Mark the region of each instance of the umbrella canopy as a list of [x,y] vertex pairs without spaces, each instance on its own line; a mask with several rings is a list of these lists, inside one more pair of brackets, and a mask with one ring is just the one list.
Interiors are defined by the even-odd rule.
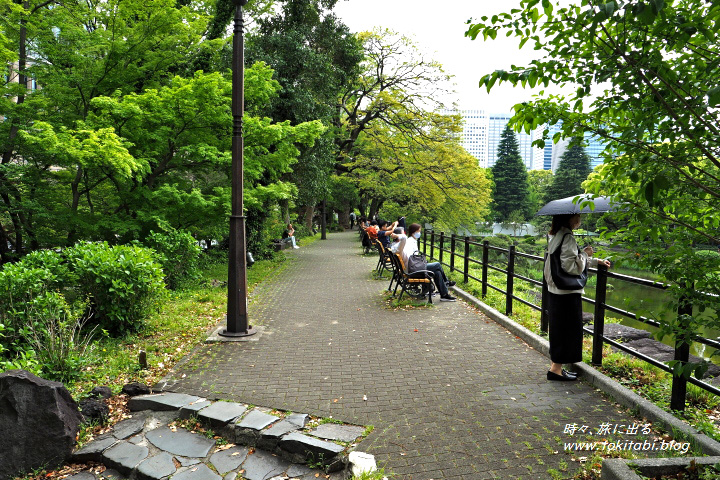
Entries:
[[[592,195],[584,194],[551,201],[541,208],[536,214],[536,216],[545,215],[575,214],[582,213],[602,213],[617,210],[620,204],[612,202],[609,197],[599,196],[593,197]],[[594,210],[588,205],[581,209],[580,208],[583,202],[588,200],[592,200],[594,204]],[[573,203],[573,199],[580,197],[576,203]]]

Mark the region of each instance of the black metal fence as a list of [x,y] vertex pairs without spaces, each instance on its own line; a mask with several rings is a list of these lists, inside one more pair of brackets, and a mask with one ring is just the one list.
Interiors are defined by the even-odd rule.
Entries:
[[[492,246],[487,239],[481,243],[473,241],[468,236],[463,237],[454,235],[446,236],[443,232],[437,233],[431,230],[424,230],[421,245],[423,253],[433,260],[437,260],[452,271],[462,272],[464,284],[472,279],[480,283],[482,296],[486,296],[489,288],[497,291],[505,296],[505,315],[512,315],[514,301],[518,301],[540,312],[540,327],[542,332],[548,332],[548,318],[545,306],[547,299],[547,285],[544,279],[533,279],[515,272],[517,258],[524,258],[544,264],[545,258],[520,252],[513,245],[506,249]],[[669,287],[662,283],[611,272],[601,264],[597,269],[591,267],[589,271],[597,275],[595,300],[582,296],[583,301],[594,305],[593,331],[584,326],[584,331],[593,335],[591,364],[601,366],[603,359],[603,344],[606,343],[669,373],[673,370],[666,364],[604,336],[605,312],[609,311],[656,327],[660,324],[656,321],[606,303],[607,279],[611,278],[665,291]],[[720,395],[720,389],[693,377],[688,378],[673,376],[670,407],[675,410],[683,410],[685,406],[687,381],[715,395]],[[515,279],[542,288],[541,305],[537,305],[516,295]],[[684,364],[689,361],[690,344],[677,342],[675,346],[674,359]],[[506,282],[504,286],[492,285],[488,280],[489,269],[505,274]],[[503,264],[504,269],[489,262],[490,251],[498,252],[507,256],[507,262]],[[692,315],[692,304],[682,298],[679,303],[678,315]],[[720,350],[720,342],[695,335],[692,340]],[[481,267],[481,278],[471,275],[470,264]],[[482,250],[480,261],[470,255],[471,246]],[[462,261],[461,268],[456,265],[456,258]]]

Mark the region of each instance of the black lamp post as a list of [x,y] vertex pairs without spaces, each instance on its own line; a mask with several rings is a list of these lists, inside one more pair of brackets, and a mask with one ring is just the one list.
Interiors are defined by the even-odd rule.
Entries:
[[232,182],[229,251],[228,303],[227,308],[227,327],[218,333],[223,337],[242,337],[255,334],[256,330],[249,325],[247,311],[247,269],[245,218],[243,208],[243,170],[244,166],[243,153],[244,146],[243,133],[244,89],[244,48],[242,8],[249,0],[233,0],[235,7],[232,68],[232,104],[233,126],[232,149]]

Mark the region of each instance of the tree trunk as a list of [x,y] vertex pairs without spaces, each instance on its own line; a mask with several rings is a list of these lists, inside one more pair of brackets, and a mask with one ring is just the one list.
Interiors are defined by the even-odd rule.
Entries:
[[305,225],[310,233],[314,232],[313,231],[314,206],[305,206],[304,209],[304,221]]
[[375,198],[374,197],[371,201],[369,215],[370,218],[373,218],[377,213],[382,204],[382,203],[379,199]]
[[279,205],[281,209],[281,215],[285,224],[291,223],[289,212],[289,201],[288,199],[284,199],[279,201]]

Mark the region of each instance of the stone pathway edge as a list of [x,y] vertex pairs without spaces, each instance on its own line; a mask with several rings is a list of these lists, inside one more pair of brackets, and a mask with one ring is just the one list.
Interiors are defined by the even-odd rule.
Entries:
[[[364,471],[371,472],[377,469],[373,456],[356,450],[357,445],[372,430],[363,426],[329,422],[305,414],[286,412],[270,408],[225,401],[212,401],[196,396],[170,392],[161,392],[132,397],[127,404],[133,416],[115,425],[112,431],[95,439],[73,453],[73,458],[78,461],[93,461],[101,463],[129,478],[144,480],[167,478],[180,475],[188,467],[202,463],[216,467],[211,457],[229,448],[243,449],[247,458],[257,449],[266,457],[271,455],[292,465],[297,475],[276,475],[271,478],[305,478],[318,477],[309,468],[320,468],[326,478],[340,479]],[[214,441],[186,429],[168,426],[188,419],[194,419],[227,441],[227,445],[217,446]],[[172,459],[178,468],[163,475],[147,475],[146,471],[152,459],[161,459],[156,462],[172,465],[162,454]],[[197,449],[202,442],[202,452],[191,454],[180,452],[182,448]],[[281,472],[275,464],[276,474],[290,471],[287,467]],[[177,466],[177,459],[182,459],[183,466]],[[203,478],[222,478],[215,474]],[[191,456],[195,461],[184,465]],[[239,463],[234,469],[243,472]],[[185,439],[171,438],[185,435]]]

